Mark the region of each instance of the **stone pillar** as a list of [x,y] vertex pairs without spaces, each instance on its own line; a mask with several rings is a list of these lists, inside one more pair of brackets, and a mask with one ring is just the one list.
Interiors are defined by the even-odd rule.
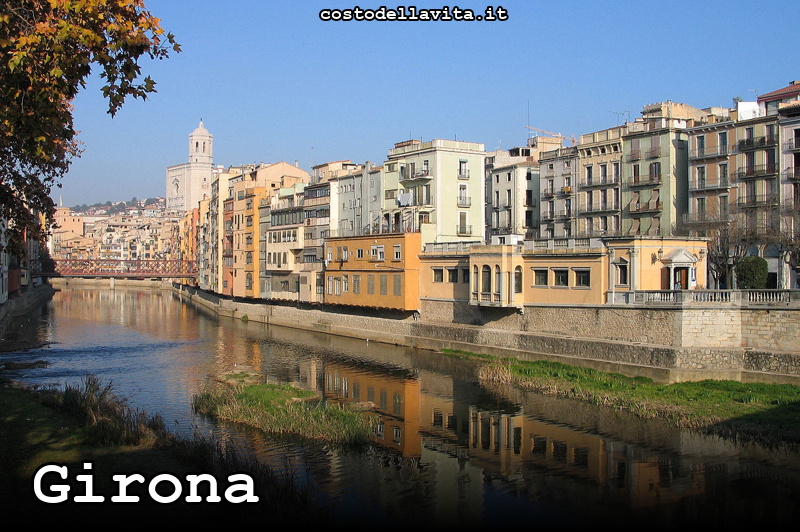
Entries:
[[612,263],[615,259],[615,251],[613,248],[608,250],[608,282],[607,299],[606,303],[611,304],[615,303],[615,277],[616,279],[615,265]]
[[630,254],[629,277],[630,287],[633,292],[639,289],[638,282],[638,258],[639,250],[634,248],[630,248]]

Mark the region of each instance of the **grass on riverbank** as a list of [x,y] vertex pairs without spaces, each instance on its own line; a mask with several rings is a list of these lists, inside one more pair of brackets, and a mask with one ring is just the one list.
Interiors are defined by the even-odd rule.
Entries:
[[783,384],[768,384],[710,380],[660,385],[645,377],[632,377],[548,361],[522,361],[515,359],[499,359],[457,350],[444,350],[445,354],[488,361],[479,371],[479,378],[485,382],[512,384],[542,393],[561,396],[628,411],[643,418],[662,418],[681,428],[701,429],[726,436],[755,439],[768,444],[783,442],[800,443],[800,387]]
[[[81,465],[86,462],[93,462],[94,493],[104,495],[107,500],[118,491],[111,475],[140,473],[148,480],[165,471],[179,478],[198,471],[212,474],[223,487],[229,474],[246,473],[253,479],[260,502],[253,504],[237,504],[235,509],[239,515],[267,515],[282,523],[327,523],[332,516],[330,509],[316,505],[309,487],[297,484],[291,473],[277,474],[254,459],[246,458],[233,446],[195,436],[176,436],[167,431],[159,416],[151,416],[128,407],[125,401],[114,396],[111,388],[88,376],[80,388],[31,390],[14,387],[10,381],[0,382],[0,496],[6,511],[30,516],[79,517],[86,514],[87,505],[74,503],[44,504],[33,495],[33,478],[37,469],[46,464],[68,465],[70,476],[64,483],[71,486],[71,495],[83,494],[85,486],[73,479],[76,474],[85,472]],[[168,512],[173,516],[217,515],[233,508],[224,502],[217,504],[190,504],[180,499],[171,505],[158,504],[148,498],[146,485],[133,484],[129,493],[141,495],[140,503],[121,505],[91,504],[91,514],[118,517]]]
[[287,385],[262,384],[248,385],[230,385],[220,384],[213,389],[194,396],[192,403],[197,412],[214,418],[243,423],[270,433],[298,435],[305,438],[325,441],[336,444],[356,445],[368,442],[371,432],[370,419],[360,412],[343,406],[310,400],[316,394]]

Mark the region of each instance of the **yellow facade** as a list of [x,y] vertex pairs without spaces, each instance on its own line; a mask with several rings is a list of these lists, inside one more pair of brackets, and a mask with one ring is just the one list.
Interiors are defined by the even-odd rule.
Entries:
[[458,301],[481,307],[500,307],[521,308],[525,305],[593,305],[634,302],[635,291],[689,290],[705,288],[707,243],[704,239],[672,238],[638,237],[606,239],[571,239],[572,246],[555,247],[542,241],[513,246],[461,245],[460,249],[444,244],[427,246],[421,257],[420,294],[425,299]]
[[370,235],[327,239],[325,244],[327,265],[324,301],[328,304],[349,305],[415,311],[419,310],[420,280],[420,261],[419,256],[421,248],[420,233],[397,233],[393,234]]

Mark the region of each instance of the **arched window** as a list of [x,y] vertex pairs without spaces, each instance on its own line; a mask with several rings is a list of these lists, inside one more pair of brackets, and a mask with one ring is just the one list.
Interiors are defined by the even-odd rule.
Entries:
[[499,267],[496,264],[495,269],[495,292],[500,292],[502,283],[502,273]]
[[484,265],[482,269],[482,278],[481,293],[491,294],[491,269],[488,265]]
[[522,269],[521,266],[516,266],[514,274],[514,293],[522,293],[523,279]]

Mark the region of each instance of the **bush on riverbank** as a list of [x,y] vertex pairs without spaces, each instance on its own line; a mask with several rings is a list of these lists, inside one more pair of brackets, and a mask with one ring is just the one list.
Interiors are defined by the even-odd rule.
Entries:
[[316,401],[308,401],[316,394],[287,385],[258,384],[254,385],[235,385],[221,385],[193,397],[192,405],[198,413],[220,419],[243,423],[271,433],[290,434],[337,444],[362,444],[368,442],[371,432],[370,419],[360,412],[338,405]]
[[[784,384],[771,384],[708,380],[704,381],[676,383],[668,385],[656,384],[644,377],[632,377],[548,361],[525,361],[495,358],[479,368],[479,378],[482,382],[504,385],[513,384],[521,388],[629,411],[639,417],[664,419],[681,428],[699,429],[741,439],[755,439],[767,444],[781,442],[800,443],[800,387]],[[452,355],[471,357],[471,353],[463,351],[448,351]],[[486,356],[480,355],[476,359],[487,360]]]
[[[82,463],[93,462],[95,493],[108,496],[116,492],[110,474],[137,472],[148,478],[167,472],[177,476],[200,472],[211,474],[222,482],[234,473],[245,473],[253,479],[260,502],[235,506],[239,516],[269,516],[272,523],[328,523],[333,517],[330,509],[316,503],[310,486],[298,484],[291,471],[279,474],[227,443],[200,437],[175,435],[166,430],[160,416],[152,416],[129,407],[126,401],[114,396],[112,387],[104,385],[95,377],[86,377],[81,386],[61,390],[54,388],[35,390],[18,389],[0,381],[0,465],[0,494],[10,510],[39,516],[52,512],[59,516],[80,515],[86,511],[85,505],[68,503],[44,505],[34,498],[30,486],[35,471],[44,464],[66,464],[71,471],[82,471]],[[120,515],[120,511],[142,512],[167,511],[174,517],[182,510],[190,510],[194,516],[232,509],[226,504],[216,505],[184,503],[182,499],[173,504],[164,505],[148,502],[146,494],[140,503],[121,507],[113,505],[92,505],[92,514]],[[84,487],[69,478],[74,493],[83,493]]]

